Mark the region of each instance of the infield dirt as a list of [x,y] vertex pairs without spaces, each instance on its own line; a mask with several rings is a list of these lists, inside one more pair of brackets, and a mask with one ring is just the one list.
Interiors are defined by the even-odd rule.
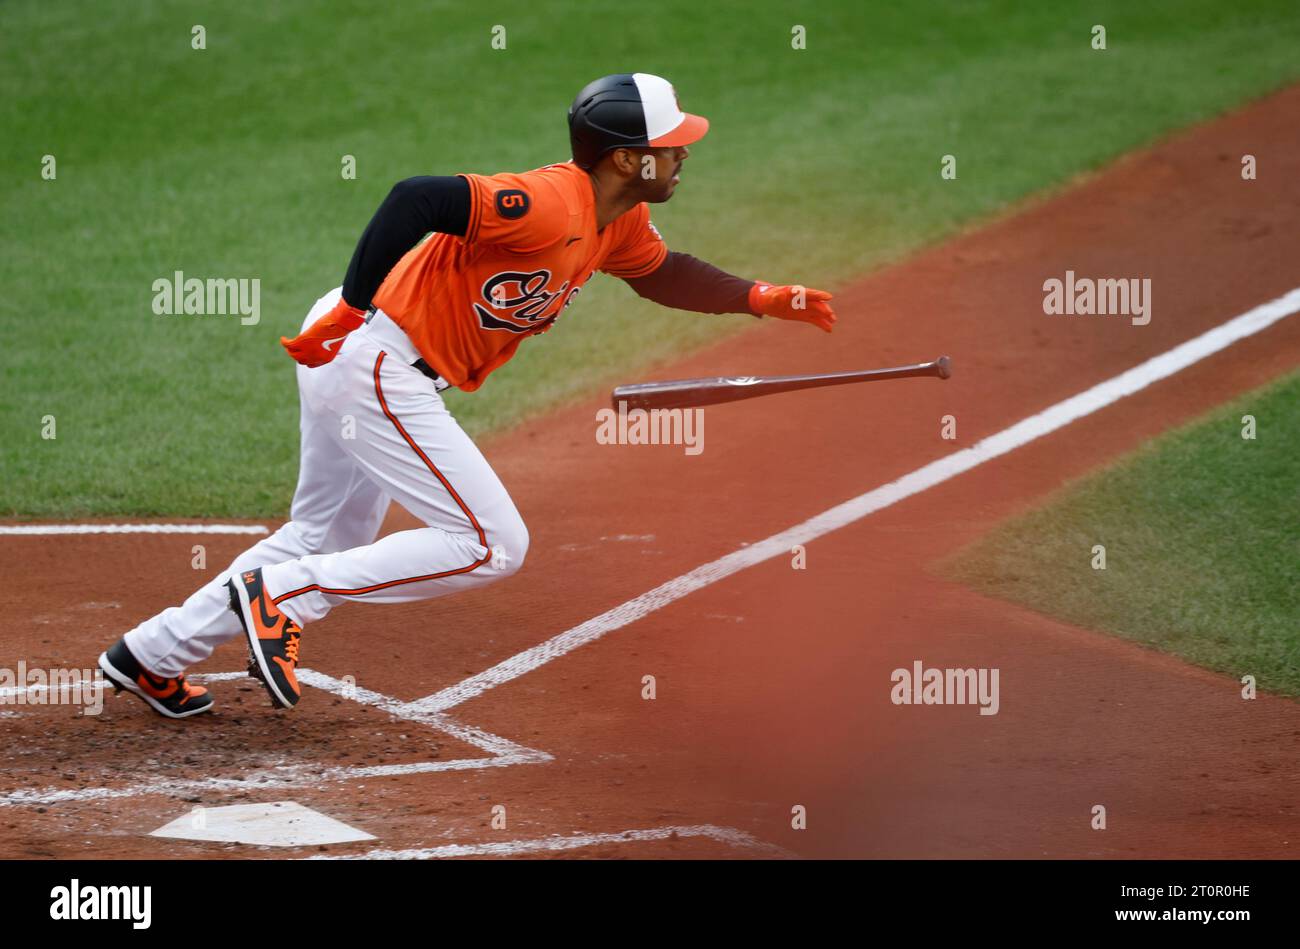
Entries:
[[[1300,319],[1290,319],[1029,445],[813,542],[802,571],[780,557],[732,576],[450,710],[454,718],[552,756],[549,761],[330,781],[309,777],[316,768],[485,758],[455,739],[315,689],[289,714],[273,712],[248,681],[216,682],[217,714],[167,723],[125,697],[93,717],[66,706],[9,706],[0,856],[243,856],[284,852],[144,837],[192,806],[293,799],[374,834],[386,850],[705,824],[736,829],[805,857],[1295,857],[1300,830],[1294,791],[1300,772],[1300,706],[1268,695],[1243,702],[1237,681],[971,592],[933,576],[929,565],[1073,478],[1186,419],[1300,365]],[[1295,223],[1300,212],[1299,86],[1132,156],[1072,187],[838,292],[836,333],[770,324],[646,375],[653,378],[836,371],[953,356],[954,377],[822,390],[708,409],[705,451],[694,457],[673,446],[601,446],[594,437],[598,396],[483,444],[531,528],[533,553],[518,577],[467,595],[398,607],[344,606],[304,634],[304,665],[405,701],[444,689],[693,568],[779,531],[1014,423],[1297,286]],[[0,553],[8,590],[0,615],[10,665],[90,667],[101,648],[146,616],[180,601],[247,543],[239,537],[96,535],[6,538]],[[1152,280],[1152,321],[1143,327],[1120,318],[1045,316],[1042,283],[1065,273]],[[890,672],[919,660],[927,666],[999,668],[1002,707],[991,717],[970,706],[893,706]],[[740,856],[756,852],[705,837],[568,850],[597,857]],[[237,776],[243,766],[307,768],[293,786],[169,787],[168,782]],[[197,671],[238,671],[245,660],[236,640]],[[190,570],[193,544],[205,543],[211,571]],[[120,798],[91,792],[140,784],[149,792]],[[1257,156],[1258,180],[1242,180],[1242,155]],[[791,829],[793,806],[807,807],[807,830]],[[942,416],[956,417],[957,440],[941,439]],[[1091,829],[1092,807],[1106,807],[1107,829]],[[642,699],[643,676],[655,676],[657,698]],[[23,804],[12,795],[20,789],[51,790]],[[490,825],[496,804],[506,806],[507,828]],[[410,526],[410,516],[394,510],[388,528]],[[374,842],[330,849],[364,854]]]

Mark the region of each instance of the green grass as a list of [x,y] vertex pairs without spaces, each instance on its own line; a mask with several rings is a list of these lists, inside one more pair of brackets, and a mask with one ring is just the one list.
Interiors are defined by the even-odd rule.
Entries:
[[[653,215],[669,244],[747,276],[833,287],[1180,126],[1214,115],[1299,77],[1300,7],[1291,2],[1093,3],[1086,11],[1057,5],[963,0],[931,4],[660,1],[652,4],[363,2],[93,3],[10,0],[0,8],[5,226],[0,267],[3,395],[0,414],[0,516],[67,517],[89,514],[260,516],[283,513],[295,482],[297,414],[292,365],[276,344],[321,292],[338,284],[361,228],[393,182],[411,174],[520,170],[568,157],[564,112],[573,93],[594,75],[637,68],[670,76],[687,108],[712,118],[712,132],[694,151],[677,197]],[[592,282],[559,330],[536,339],[474,396],[451,396],[453,410],[473,434],[500,428],[727,333],[745,331],[749,320],[661,311],[608,277]],[[230,318],[160,317],[151,313],[152,281],[178,269],[191,276],[260,278],[262,322],[249,328]],[[1088,43],[1092,23],[1107,25],[1110,49],[1095,53]],[[939,180],[940,155],[958,156],[958,180]],[[345,182],[338,171],[343,154],[356,155],[359,177]],[[808,50],[789,48],[794,23],[807,27]],[[191,25],[207,27],[207,50],[190,49]],[[493,24],[507,27],[507,50],[488,44]],[[45,153],[58,159],[55,182],[38,174]],[[45,415],[57,417],[57,440],[39,437]]]
[[[1004,525],[942,566],[942,572],[987,594],[1014,601],[1082,626],[1102,630],[1234,676],[1253,674],[1260,688],[1300,696],[1300,451],[1300,376],[1299,372],[1161,438],[1118,464],[1066,488],[1045,506]],[[1106,569],[1092,569],[1092,547],[1099,543],[1106,548]],[[1256,417],[1256,439],[1243,439],[1243,415]]]

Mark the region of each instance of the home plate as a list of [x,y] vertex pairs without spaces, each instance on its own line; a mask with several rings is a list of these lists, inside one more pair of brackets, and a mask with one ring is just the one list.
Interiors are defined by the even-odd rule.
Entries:
[[152,832],[150,836],[166,838],[239,843],[266,846],[291,847],[374,840],[373,836],[292,801],[235,805],[209,808],[195,807],[187,814]]

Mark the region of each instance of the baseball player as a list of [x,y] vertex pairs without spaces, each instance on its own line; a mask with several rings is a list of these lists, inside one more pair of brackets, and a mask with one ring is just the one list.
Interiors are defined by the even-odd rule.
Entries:
[[[235,558],[228,569],[184,601],[139,624],[98,658],[100,667],[117,688],[138,695],[161,715],[178,719],[209,711],[214,701],[205,688],[188,683],[182,670],[208,657],[218,645],[243,633],[251,651],[250,672],[263,682],[275,707],[293,708],[302,694],[296,675],[303,629],[343,602],[396,603],[440,596],[505,578],[520,569],[528,552],[529,534],[504,485],[449,411],[440,393],[451,387],[472,393],[531,336],[548,331],[597,271],[624,279],[639,295],[670,307],[708,313],[745,313],[808,322],[829,332],[836,318],[823,291],[743,280],[686,254],[669,251],[649,218],[649,205],[671,199],[690,146],[706,135],[708,120],[681,112],[672,86],[662,77],[637,73],[606,76],[584,87],[568,110],[572,160],[519,174],[412,177],[394,186],[360,238],[341,286],[321,297],[307,315],[299,336],[280,340],[297,367],[301,414],[300,473],[288,524]],[[399,503],[425,525],[376,539],[390,500]]]

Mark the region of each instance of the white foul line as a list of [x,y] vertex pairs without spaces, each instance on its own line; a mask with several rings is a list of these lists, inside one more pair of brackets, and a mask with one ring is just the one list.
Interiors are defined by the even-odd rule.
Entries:
[[453,844],[421,849],[393,850],[375,850],[355,855],[314,855],[308,860],[365,860],[369,859],[406,860],[439,859],[476,856],[509,856],[530,853],[573,850],[608,844],[665,840],[675,838],[705,838],[730,846],[754,850],[769,857],[796,858],[789,851],[761,841],[742,831],[715,825],[696,825],[625,831],[621,833],[581,834],[564,837],[556,836],[526,840],[465,844]]
[[785,554],[796,544],[805,544],[1046,435],[1169,376],[1269,326],[1300,310],[1300,288],[1296,288],[1133,368],[1023,420],[971,446],[926,465],[894,481],[857,496],[780,533],[694,569],[457,684],[410,704],[434,713],[447,710],[629,624],[700,589],[754,565]]
[[181,534],[268,534],[268,529],[261,525],[194,524],[62,524],[58,525],[0,525],[0,535],[62,535],[136,533]]
[[396,718],[430,726],[456,739],[502,759],[509,759],[509,763],[539,763],[552,761],[552,756],[545,752],[530,748],[456,720],[442,713],[428,711],[394,698],[306,668],[297,670],[297,678],[307,685],[362,704],[372,706]]

